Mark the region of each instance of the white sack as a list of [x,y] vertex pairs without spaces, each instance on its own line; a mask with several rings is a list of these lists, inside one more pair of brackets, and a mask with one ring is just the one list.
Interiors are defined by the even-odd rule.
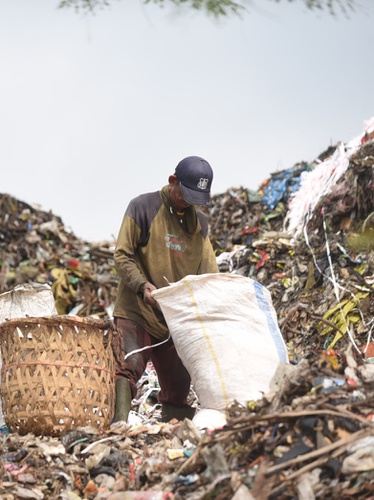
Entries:
[[11,290],[0,295],[0,323],[10,319],[18,318],[47,316],[57,314],[53,295],[51,288],[48,284],[31,283],[19,284]]
[[257,400],[270,390],[270,383],[280,363],[289,363],[287,350],[278,326],[276,313],[272,304],[270,292],[258,282],[244,276],[227,273],[191,275],[171,285],[154,291],[152,295],[159,304],[165,318],[178,353],[190,375],[193,386],[202,407],[222,411],[235,400],[244,405],[250,400]]

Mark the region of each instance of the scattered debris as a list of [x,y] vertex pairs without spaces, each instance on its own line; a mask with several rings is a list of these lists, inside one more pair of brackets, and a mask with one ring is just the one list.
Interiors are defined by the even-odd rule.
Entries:
[[[286,373],[278,373],[273,382],[272,390],[261,399],[243,404],[233,401],[222,419],[209,414],[199,420],[199,403],[191,387],[191,403],[197,407],[196,419],[161,423],[157,379],[151,364],[139,383],[138,397],[133,403],[129,424],[118,422],[106,430],[83,427],[68,430],[60,437],[5,432],[0,435],[0,495],[4,500],[27,499],[138,499],[252,499],[327,498],[331,499],[374,498],[374,342],[372,338],[374,327],[374,143],[370,122],[350,153],[341,175],[314,199],[296,231],[289,231],[291,207],[306,178],[320,165],[338,158],[347,158],[345,145],[328,148],[315,162],[299,164],[287,171],[274,173],[256,193],[238,186],[214,197],[209,213],[212,240],[221,272],[228,272],[250,277],[265,286],[270,292],[291,362]],[[0,198],[0,292],[10,291],[16,285],[29,282],[46,283],[52,287],[58,313],[110,318],[117,284],[113,261],[113,242],[90,245],[65,230],[62,220],[3,194]]]

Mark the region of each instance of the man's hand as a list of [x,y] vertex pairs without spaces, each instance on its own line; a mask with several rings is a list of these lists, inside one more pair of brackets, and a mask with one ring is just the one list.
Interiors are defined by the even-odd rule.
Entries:
[[157,289],[152,283],[148,282],[146,282],[143,287],[143,299],[144,303],[153,307],[157,307],[158,305],[157,301],[150,295],[152,291]]

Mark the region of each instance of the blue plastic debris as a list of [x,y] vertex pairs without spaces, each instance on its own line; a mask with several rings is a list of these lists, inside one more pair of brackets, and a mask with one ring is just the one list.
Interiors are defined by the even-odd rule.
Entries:
[[299,190],[300,186],[300,177],[303,172],[311,167],[306,163],[302,163],[281,172],[272,175],[271,179],[264,189],[264,195],[262,200],[263,204],[270,210],[274,209],[280,201],[287,202],[291,194]]
[[2,434],[6,434],[6,435],[10,434],[10,431],[6,425],[4,425],[0,427],[0,433]]

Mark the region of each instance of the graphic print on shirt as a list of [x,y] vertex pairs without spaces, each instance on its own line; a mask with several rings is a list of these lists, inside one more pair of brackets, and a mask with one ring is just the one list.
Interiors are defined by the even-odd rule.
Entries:
[[167,234],[165,237],[166,245],[170,250],[183,252],[186,250],[187,246],[186,242],[183,242],[185,241],[179,239],[178,236],[171,234]]

